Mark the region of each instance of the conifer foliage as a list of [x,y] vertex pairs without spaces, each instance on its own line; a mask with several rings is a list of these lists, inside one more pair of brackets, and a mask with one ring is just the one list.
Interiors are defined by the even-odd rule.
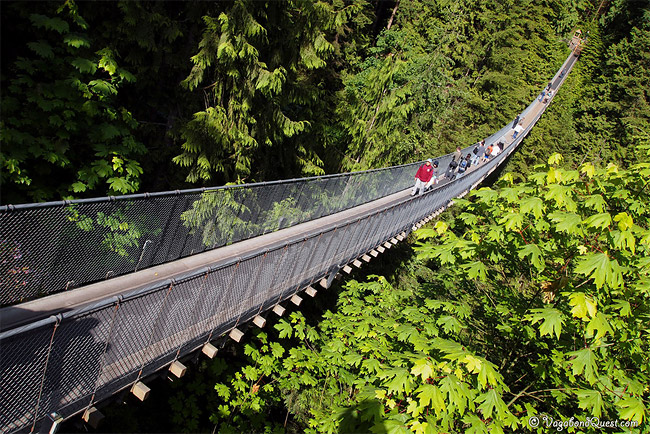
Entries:
[[[314,85],[306,73],[326,66],[325,60],[334,49],[324,33],[333,27],[335,15],[332,6],[323,2],[265,2],[238,0],[230,8],[216,16],[204,16],[206,27],[196,55],[192,57],[193,69],[183,84],[191,91],[200,87],[205,100],[205,110],[195,114],[183,133],[183,153],[173,160],[182,166],[191,168],[187,181],[208,180],[216,173],[224,173],[228,179],[245,180],[276,172],[278,163],[286,167],[300,167],[305,174],[323,174],[321,160],[309,144],[287,141],[309,128],[310,123],[301,112],[303,107],[314,103]],[[294,143],[296,150],[287,144]]]

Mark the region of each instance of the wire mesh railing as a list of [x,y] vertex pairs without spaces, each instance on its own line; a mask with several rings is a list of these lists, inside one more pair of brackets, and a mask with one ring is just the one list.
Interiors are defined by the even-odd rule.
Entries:
[[[533,118],[525,130],[497,156],[454,180],[420,196],[406,196],[384,207],[345,221],[319,227],[308,236],[230,260],[215,267],[205,267],[181,278],[154,284],[130,293],[107,299],[30,324],[0,333],[0,429],[3,433],[49,430],[48,417],[53,411],[65,419],[122,390],[267,310],[323,278],[333,276],[341,267],[402,232],[409,232],[413,224],[447,206],[451,200],[474,188],[512,153],[543,112],[543,107],[538,111],[528,110]],[[406,176],[410,187],[413,174],[411,170]]]
[[172,261],[355,207],[407,188],[411,182],[416,163],[382,169],[284,181],[105,198],[0,207],[0,306],[13,304]]

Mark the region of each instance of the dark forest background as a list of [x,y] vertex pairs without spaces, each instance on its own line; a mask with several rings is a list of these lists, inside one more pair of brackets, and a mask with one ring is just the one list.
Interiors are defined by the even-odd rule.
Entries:
[[2,2],[1,129],[2,203],[21,203],[280,179],[380,167],[424,159],[479,140],[507,123],[541,90],[568,53],[567,42],[578,27],[590,37],[582,59],[557,102],[511,165],[524,175],[535,161],[556,151],[578,161],[586,157],[628,163],[635,161],[634,144],[647,139],[648,101],[648,11],[643,1],[400,1],[332,0],[326,1],[124,2]]

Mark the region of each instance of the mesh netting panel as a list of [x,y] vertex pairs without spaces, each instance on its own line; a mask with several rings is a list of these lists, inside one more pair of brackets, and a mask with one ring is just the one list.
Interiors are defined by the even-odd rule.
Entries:
[[114,307],[110,306],[102,310],[68,320],[64,320],[57,329],[50,356],[46,378],[43,389],[43,395],[38,417],[42,417],[54,411],[64,416],[73,414],[88,404],[101,370],[102,357],[108,340],[114,311]]
[[370,217],[366,217],[358,222],[361,226],[361,230],[356,242],[357,249],[359,254],[365,253],[368,248],[368,239],[372,233],[372,229],[374,221]]
[[273,281],[271,293],[269,297],[269,304],[274,305],[281,302],[283,293],[291,286],[290,277],[293,273],[297,259],[303,250],[304,244],[303,242],[298,242],[292,244],[285,248],[286,252],[283,257],[282,261],[278,267],[276,275]]
[[282,264],[285,253],[285,249],[277,249],[267,253],[258,272],[256,279],[252,284],[250,295],[250,299],[244,302],[259,312],[260,308],[263,304],[265,300],[271,299],[271,291],[274,278],[276,276],[278,269]]
[[234,274],[233,279],[232,287],[228,294],[224,304],[225,309],[223,313],[225,319],[239,318],[241,314],[251,307],[247,305],[248,299],[248,295],[258,276],[258,273],[265,259],[263,254],[241,261]]
[[33,330],[7,337],[0,335],[0,427],[3,431],[12,432],[30,426],[34,421],[49,348],[54,329],[54,323]]
[[206,280],[204,276],[199,275],[193,278],[185,279],[181,281],[176,281],[166,299],[153,331],[151,342],[147,355],[147,359],[153,359],[174,352],[183,342],[185,338],[183,331],[189,327],[196,304],[201,302],[199,296],[202,292]]
[[352,228],[350,224],[346,224],[346,225],[338,228],[341,237],[339,241],[336,245],[336,247],[332,255],[332,263],[341,265],[346,263],[348,258],[346,253],[351,239]]
[[327,240],[323,240],[326,244],[323,255],[320,259],[316,261],[316,269],[311,271],[311,275],[321,275],[331,270],[334,265],[338,265],[336,255],[336,253],[344,239],[345,233],[345,228],[338,228],[326,234],[325,233]]
[[[197,304],[192,315],[192,325],[187,329],[186,336],[186,341],[191,337],[200,337],[199,341],[205,342],[207,337],[213,329],[217,327],[219,323],[223,322],[223,311],[226,307],[225,300],[230,293],[233,275],[237,264],[228,267],[220,268],[209,273],[204,278],[204,284]],[[182,353],[191,347],[193,347],[197,344],[192,340],[186,343],[181,351]]]
[[307,279],[305,271],[306,271],[313,257],[316,253],[316,249],[320,242],[321,236],[315,236],[317,237],[312,237],[302,242],[302,247],[300,251],[296,253],[294,263],[285,290],[283,294],[297,291],[303,282]]
[[110,383],[113,388],[120,388],[134,381],[140,368],[145,361],[146,355],[152,336],[153,330],[168,290],[166,285],[158,291],[136,298],[124,300],[117,311],[109,344],[106,352],[103,369],[98,382],[100,388]]

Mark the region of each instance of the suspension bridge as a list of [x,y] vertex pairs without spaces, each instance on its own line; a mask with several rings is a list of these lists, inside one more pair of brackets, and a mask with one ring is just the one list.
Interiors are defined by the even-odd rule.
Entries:
[[[537,97],[520,115],[524,130],[514,138],[512,121],[486,139],[486,145],[502,142],[506,145],[502,153],[453,180],[445,180],[423,195],[409,196],[414,174],[421,162],[369,171],[264,183],[127,196],[0,207],[0,334],[0,432],[55,432],[60,422],[80,413],[91,424],[100,414],[94,405],[127,388],[143,400],[149,392],[145,379],[165,368],[178,377],[186,371],[181,358],[198,351],[212,358],[217,352],[216,342],[226,336],[239,341],[248,323],[264,326],[266,314],[282,315],[288,303],[299,305],[305,294],[312,297],[329,286],[338,273],[346,273],[386,251],[479,184],[509,158],[549,105]],[[571,53],[550,83],[556,93],[578,58]],[[454,156],[450,154],[438,157],[442,173]]]

